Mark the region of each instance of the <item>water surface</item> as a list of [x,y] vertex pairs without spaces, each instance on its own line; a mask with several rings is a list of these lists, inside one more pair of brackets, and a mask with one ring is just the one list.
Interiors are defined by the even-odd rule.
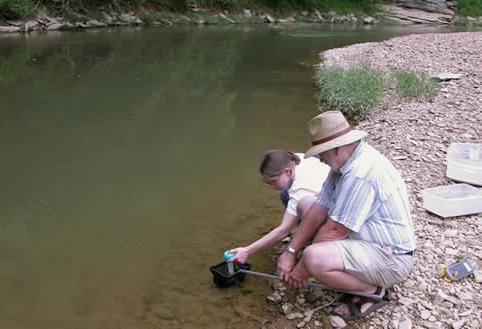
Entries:
[[[275,192],[262,185],[257,174],[258,163],[263,152],[274,147],[302,151],[309,147],[305,124],[314,114],[312,73],[320,51],[359,42],[376,41],[407,33],[441,31],[442,28],[306,26],[235,26],[231,27],[175,27],[167,29],[124,29],[0,36],[0,149],[3,155],[0,168],[0,327],[12,329],[129,328],[259,328],[259,319],[271,319],[265,297],[270,290],[264,281],[250,277],[242,289],[217,290],[213,286],[208,268],[221,260],[223,250],[248,243],[276,225],[282,212]],[[273,271],[272,250],[251,257],[254,270]]]

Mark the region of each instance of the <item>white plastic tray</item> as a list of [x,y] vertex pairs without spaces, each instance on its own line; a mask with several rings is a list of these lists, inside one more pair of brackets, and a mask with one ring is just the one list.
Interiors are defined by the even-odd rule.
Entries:
[[447,177],[460,182],[464,182],[476,185],[482,186],[482,144],[472,143],[454,143],[449,146],[447,154]]
[[482,211],[482,189],[466,184],[462,183],[451,185],[428,188],[422,191],[423,203],[424,208],[433,213],[442,217],[449,217],[481,213]]

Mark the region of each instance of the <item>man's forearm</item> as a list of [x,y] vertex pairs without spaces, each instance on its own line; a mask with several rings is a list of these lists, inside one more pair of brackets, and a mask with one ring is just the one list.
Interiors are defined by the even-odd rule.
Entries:
[[326,208],[316,203],[315,203],[308,212],[305,216],[297,230],[290,244],[291,247],[297,250],[303,247],[317,232],[326,220],[326,218],[328,211]]

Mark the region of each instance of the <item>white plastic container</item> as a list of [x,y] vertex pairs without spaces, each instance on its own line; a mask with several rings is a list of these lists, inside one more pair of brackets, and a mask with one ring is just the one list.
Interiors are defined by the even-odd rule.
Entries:
[[456,181],[469,183],[472,184],[482,186],[482,144],[470,143],[454,143],[449,146],[447,154],[447,177]]
[[449,217],[481,213],[482,211],[482,189],[477,188],[468,184],[461,183],[452,185],[429,188],[422,190],[423,204],[424,208],[433,213],[442,217]]

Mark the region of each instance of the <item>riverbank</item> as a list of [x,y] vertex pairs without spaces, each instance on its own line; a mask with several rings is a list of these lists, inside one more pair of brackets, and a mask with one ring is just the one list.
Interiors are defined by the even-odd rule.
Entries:
[[[481,267],[482,263],[480,234],[482,230],[482,215],[463,216],[455,218],[442,219],[425,211],[422,205],[422,190],[429,187],[453,184],[446,176],[446,155],[448,146],[455,142],[482,143],[482,92],[482,73],[480,69],[480,54],[482,50],[482,32],[464,33],[414,35],[395,38],[384,42],[359,44],[343,48],[326,51],[322,55],[322,65],[338,65],[345,68],[367,65],[387,73],[397,69],[407,69],[432,76],[444,72],[460,74],[462,78],[440,82],[439,93],[430,101],[407,100],[397,97],[394,91],[389,91],[381,105],[377,106],[358,127],[368,132],[367,141],[388,157],[401,172],[407,184],[417,238],[417,250],[414,269],[407,281],[394,287],[394,301],[365,320],[349,323],[348,328],[482,328]],[[329,328],[331,306],[327,306],[308,317],[305,312],[330,303],[330,295],[322,297],[319,292],[305,291],[298,293],[276,285],[274,295],[279,311],[285,314],[273,328]],[[452,263],[460,259],[468,259],[478,270],[477,275],[453,284],[446,283],[438,275],[439,265]],[[345,327],[344,322],[336,322],[336,326]]]
[[150,25],[162,26],[183,25],[216,25],[239,24],[274,24],[299,23],[362,24],[366,25],[378,23],[381,17],[374,17],[369,15],[339,14],[332,12],[322,13],[317,10],[310,12],[306,11],[294,12],[284,15],[263,11],[246,9],[241,12],[231,13],[227,11],[214,12],[194,7],[191,11],[181,13],[165,11],[160,12],[150,10],[138,12],[130,11],[126,12],[110,11],[101,11],[90,15],[71,12],[68,16],[57,16],[49,14],[46,10],[41,10],[33,17],[23,20],[6,20],[0,23],[0,33],[28,33],[34,31],[75,30],[121,26]]
[[121,26],[152,25],[163,26],[180,25],[202,25],[215,24],[219,25],[234,24],[277,24],[292,23],[335,24],[368,25],[380,23],[399,24],[461,25],[474,26],[482,26],[482,17],[473,17],[457,15],[453,8],[443,8],[435,11],[425,8],[414,8],[390,4],[367,9],[360,8],[356,11],[345,11],[338,12],[331,10],[324,12],[316,9],[312,10],[301,10],[279,11],[266,8],[258,8],[230,10],[219,8],[203,8],[195,6],[183,11],[176,11],[162,10],[150,7],[124,8],[100,7],[89,10],[76,11],[72,10],[54,10],[41,6],[32,11],[31,15],[17,19],[2,19],[0,10],[0,33],[28,33],[34,31],[75,30]]

